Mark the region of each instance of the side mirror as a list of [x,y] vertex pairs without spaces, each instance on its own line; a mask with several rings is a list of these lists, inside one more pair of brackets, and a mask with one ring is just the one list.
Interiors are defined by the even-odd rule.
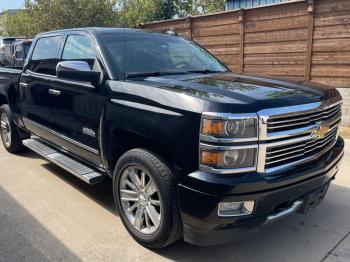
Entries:
[[97,84],[99,82],[101,74],[100,72],[92,71],[89,64],[87,62],[83,61],[62,61],[57,64],[56,70],[56,74],[58,78],[62,78],[72,80],[80,81],[89,82],[93,84]]

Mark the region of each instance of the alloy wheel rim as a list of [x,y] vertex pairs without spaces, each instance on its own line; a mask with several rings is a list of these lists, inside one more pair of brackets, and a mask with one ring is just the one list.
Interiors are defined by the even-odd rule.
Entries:
[[121,176],[119,187],[119,194],[123,212],[131,225],[139,232],[146,235],[152,234],[159,228],[161,221],[161,216],[162,202],[156,185],[152,178],[143,170],[138,167],[130,166],[124,170]]
[[1,116],[1,135],[3,140],[6,147],[10,147],[11,143],[11,128],[9,120],[6,114],[4,113],[2,113]]

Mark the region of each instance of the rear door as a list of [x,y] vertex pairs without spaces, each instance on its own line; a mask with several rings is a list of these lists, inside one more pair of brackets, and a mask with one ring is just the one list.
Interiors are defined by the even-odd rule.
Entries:
[[36,42],[29,64],[25,68],[20,80],[20,94],[22,115],[26,128],[41,137],[49,140],[51,136],[51,129],[52,125],[54,96],[52,92],[53,85],[56,78],[56,67],[58,60],[59,52],[62,47],[64,38],[60,35],[46,36],[48,37],[39,38]]

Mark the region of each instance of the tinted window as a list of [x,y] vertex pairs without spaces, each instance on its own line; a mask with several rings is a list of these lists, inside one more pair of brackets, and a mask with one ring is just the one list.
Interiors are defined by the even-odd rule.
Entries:
[[67,39],[62,56],[63,61],[64,60],[94,60],[96,56],[95,49],[91,42],[87,37],[80,35],[70,35]]
[[107,51],[107,56],[115,71],[119,71],[125,68],[125,74],[142,73],[155,72],[188,73],[192,71],[200,71],[204,70],[217,71],[226,71],[226,68],[214,57],[205,50],[194,43],[179,37],[157,34],[131,33],[133,34],[125,34],[125,38],[117,34],[106,34],[102,36],[104,46]]
[[61,36],[55,36],[53,37],[48,37],[39,39],[36,44],[33,53],[29,66],[29,70],[33,71],[33,72],[52,75],[56,75],[56,66],[58,62],[57,58],[60,47],[61,40]]
[[60,36],[54,36],[56,37],[52,37],[42,38],[37,41],[34,51],[33,50],[32,60],[36,60],[53,59],[57,58],[58,53],[59,49],[60,40]]
[[3,42],[3,44],[11,44],[16,40],[14,39],[4,39]]
[[15,58],[20,59],[24,58],[23,57],[23,55],[22,50],[23,50],[21,45],[17,45],[16,47],[15,45]]

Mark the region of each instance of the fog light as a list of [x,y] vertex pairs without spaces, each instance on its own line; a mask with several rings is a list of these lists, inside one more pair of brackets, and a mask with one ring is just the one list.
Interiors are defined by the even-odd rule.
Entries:
[[242,202],[223,202],[219,204],[218,209],[218,216],[223,217],[229,217],[244,216],[252,214],[254,207],[255,202],[253,201],[246,201]]

